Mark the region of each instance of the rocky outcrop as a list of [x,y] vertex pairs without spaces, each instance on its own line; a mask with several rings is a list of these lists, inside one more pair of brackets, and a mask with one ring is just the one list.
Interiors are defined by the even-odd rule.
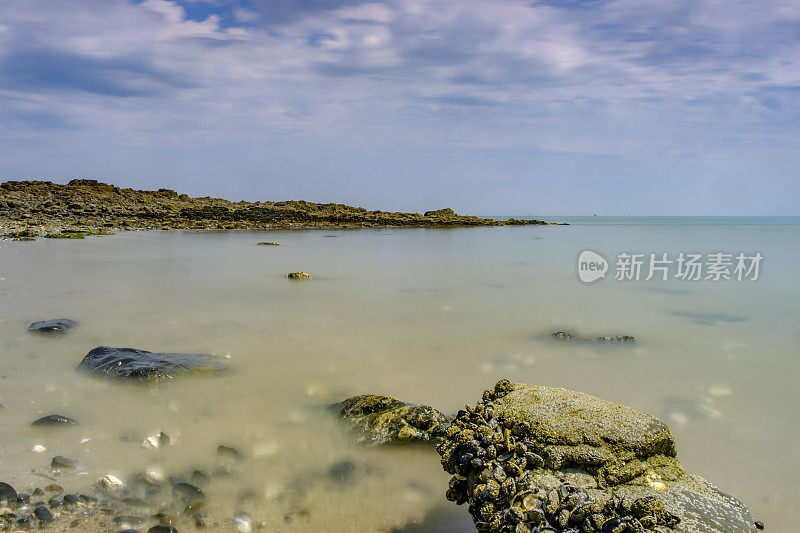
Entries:
[[459,412],[438,448],[445,470],[452,475],[447,498],[460,504],[466,503],[479,531],[520,533],[538,531],[616,533],[650,531],[696,533],[748,533],[756,531],[755,522],[744,505],[700,477],[686,472],[678,462],[674,440],[667,426],[659,420],[636,410],[581,393],[563,389],[516,384],[504,380],[486,392],[478,404]]
[[0,184],[0,232],[12,238],[30,238],[44,231],[54,237],[82,238],[91,229],[169,229],[173,228],[206,229],[329,228],[399,226],[416,227],[494,226],[509,224],[541,225],[546,223],[538,220],[505,221],[458,215],[450,209],[431,210],[424,214],[376,211],[339,204],[320,204],[302,201],[264,202],[235,202],[209,197],[195,198],[167,189],[146,191],[123,188],[93,180],[75,179],[64,185],[43,181],[10,181]]
[[565,341],[588,342],[614,344],[631,344],[636,343],[635,337],[629,335],[613,336],[600,336],[589,338],[583,338],[571,332],[565,331],[558,331],[551,334],[552,339]]
[[332,405],[331,409],[352,429],[358,442],[373,445],[377,445],[395,442],[436,442],[444,436],[445,429],[449,423],[449,418],[432,407],[407,403],[394,398],[377,395],[359,395]]
[[180,374],[214,374],[224,372],[227,368],[216,356],[205,354],[168,353],[154,353],[140,349],[100,346],[90,351],[79,364],[78,369],[91,373],[119,379],[138,380],[156,380],[171,379]]

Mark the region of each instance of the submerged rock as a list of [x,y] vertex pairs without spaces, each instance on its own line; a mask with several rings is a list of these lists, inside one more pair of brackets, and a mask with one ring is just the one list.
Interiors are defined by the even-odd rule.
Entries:
[[120,348],[101,346],[90,351],[77,368],[92,373],[120,379],[149,380],[172,379],[178,374],[185,373],[201,374],[210,373],[219,373],[226,370],[226,366],[215,356],[206,354],[156,353],[132,348]]
[[627,335],[615,336],[600,336],[589,338],[582,338],[571,332],[563,331],[558,331],[551,334],[551,337],[558,340],[602,343],[615,343],[620,344],[635,343],[636,339],[632,336]]
[[267,241],[263,241],[265,242],[258,242],[257,245],[278,246],[279,246],[279,243],[275,242]]
[[312,276],[302,271],[297,271],[299,272],[292,272],[287,274],[287,278],[297,280],[307,279],[311,279]]
[[449,418],[432,407],[407,403],[394,398],[377,395],[358,395],[330,406],[338,416],[356,431],[358,442],[376,445],[394,442],[422,441],[420,442],[437,441],[443,437],[446,428],[450,422]]
[[28,326],[28,331],[36,333],[49,334],[64,334],[70,329],[74,328],[77,324],[76,322],[65,318],[56,319],[34,322]]
[[77,421],[62,415],[52,414],[40,418],[31,423],[31,426],[39,427],[46,426],[53,426],[76,425]]
[[674,441],[667,426],[658,419],[632,409],[584,394],[563,389],[514,384],[504,380],[485,392],[481,403],[459,412],[438,448],[445,470],[453,475],[446,497],[459,504],[467,503],[478,531],[497,532],[506,531],[609,532],[674,531],[688,533],[749,533],[756,530],[755,522],[744,505],[698,476],[687,473],[677,461]]
[[0,502],[6,502],[15,501],[17,497],[17,493],[15,489],[9,484],[4,482],[0,482]]

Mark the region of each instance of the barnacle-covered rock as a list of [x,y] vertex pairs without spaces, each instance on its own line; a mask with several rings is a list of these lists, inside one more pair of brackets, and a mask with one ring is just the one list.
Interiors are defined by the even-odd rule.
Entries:
[[432,407],[407,403],[394,398],[377,395],[358,395],[332,405],[332,410],[353,429],[359,442],[374,445],[378,445],[391,442],[428,441],[438,442],[443,436],[450,421],[448,417]]
[[453,476],[445,497],[459,504],[467,503],[477,529],[492,533],[547,531],[578,533],[675,532],[692,533],[749,533],[755,531],[755,522],[742,504],[699,477],[686,473],[677,460],[674,441],[667,426],[657,419],[632,409],[587,395],[562,389],[515,384],[503,379],[492,389],[485,391],[482,401],[459,412],[437,448],[445,470]]

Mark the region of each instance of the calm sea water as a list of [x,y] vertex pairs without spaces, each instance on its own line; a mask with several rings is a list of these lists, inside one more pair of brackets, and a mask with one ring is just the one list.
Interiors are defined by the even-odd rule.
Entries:
[[[214,472],[218,444],[235,446],[246,456],[231,476],[214,477],[208,488],[210,514],[223,524],[242,510],[274,531],[385,531],[424,521],[436,512],[454,511],[432,521],[434,530],[470,531],[466,510],[444,501],[447,479],[433,450],[422,448],[357,449],[324,410],[325,403],[359,393],[380,393],[454,412],[500,378],[583,391],[654,414],[672,426],[682,463],[743,500],[771,531],[792,531],[800,501],[800,418],[799,304],[800,218],[712,219],[545,217],[571,226],[486,228],[244,232],[132,232],[77,241],[0,242],[0,430],[0,478],[22,488],[41,486],[52,455],[63,455],[79,461],[78,472],[62,475],[58,483],[77,491],[109,473],[125,478],[150,467],[174,475],[199,468]],[[595,250],[612,262],[618,253],[759,252],[764,256],[758,281],[614,281],[612,264],[606,278],[588,285],[578,281],[576,260],[583,249]],[[207,352],[227,357],[233,372],[223,377],[189,377],[153,387],[115,383],[78,374],[74,367],[96,345],[128,346],[157,351]],[[637,337],[637,345],[619,348],[550,342],[548,333],[565,328],[586,336],[628,334]],[[80,326],[64,338],[42,338],[25,332],[30,321],[61,317],[76,319]],[[44,433],[28,426],[34,418],[56,412],[79,419],[78,427]],[[351,461],[356,467],[348,483],[336,483],[327,473],[339,461]],[[141,445],[142,439],[161,430],[172,436],[175,444],[154,450]],[[291,282],[284,274],[301,269],[315,276],[311,281]],[[255,246],[261,240],[279,241],[280,247]],[[38,455],[31,450],[38,443],[48,450]]]

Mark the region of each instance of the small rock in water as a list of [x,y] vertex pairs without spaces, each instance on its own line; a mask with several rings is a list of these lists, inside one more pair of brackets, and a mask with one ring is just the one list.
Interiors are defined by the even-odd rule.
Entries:
[[143,445],[147,447],[155,448],[172,445],[172,439],[165,432],[160,432],[159,434],[153,435],[146,438]]
[[63,488],[59,485],[55,484],[50,484],[45,487],[45,491],[52,492],[62,492]]
[[179,493],[190,500],[201,500],[205,499],[205,495],[202,490],[195,486],[187,482],[183,481],[178,482],[173,484],[173,488]]
[[217,455],[221,457],[225,457],[238,460],[242,458],[241,454],[236,448],[223,445],[219,445],[217,448]]
[[61,505],[62,503],[57,497],[53,497],[48,500],[48,504],[52,507],[57,507]]
[[256,244],[261,245],[277,246],[280,244],[276,242],[267,241],[263,241],[265,242],[260,242]]
[[103,490],[110,490],[121,489],[124,485],[122,481],[114,475],[109,474],[104,476],[98,480],[98,486]]
[[252,530],[252,521],[250,517],[246,514],[242,513],[237,515],[233,518],[234,522],[239,533],[250,533]]
[[582,338],[571,332],[563,331],[558,331],[551,334],[551,337],[555,339],[569,341],[588,342],[617,344],[631,344],[636,342],[636,339],[632,336],[628,335],[614,336],[599,336],[591,338]]
[[49,510],[44,506],[39,506],[34,509],[34,513],[36,517],[43,522],[50,522],[53,520],[53,516]]
[[148,531],[148,533],[177,533],[178,530],[171,526],[167,525],[157,525],[152,527]]
[[219,358],[208,354],[166,353],[155,353],[140,349],[100,346],[91,350],[79,364],[78,369],[91,373],[119,379],[154,380],[173,379],[177,374],[184,373],[207,374],[224,372],[226,367]]
[[4,482],[0,482],[0,502],[16,501],[17,497],[17,493],[15,489],[9,484]]
[[329,469],[328,473],[331,478],[338,482],[347,482],[351,477],[355,471],[356,467],[351,461],[341,461],[332,465]]
[[759,530],[764,530],[765,526],[763,522],[761,521],[755,521],[754,526]]
[[18,493],[16,499],[17,503],[25,504],[30,502],[30,495],[25,493]]
[[28,331],[37,333],[50,334],[63,334],[78,324],[70,319],[60,318],[62,319],[57,319],[35,322],[29,325]]
[[67,505],[73,505],[79,502],[80,500],[79,496],[78,496],[74,494],[66,494],[63,498],[63,504]]
[[55,456],[51,462],[51,471],[66,470],[72,470],[76,469],[76,465],[74,461],[65,457],[61,456]]
[[302,271],[297,271],[299,272],[292,272],[287,274],[287,278],[297,280],[307,279],[311,279],[312,276]]
[[42,426],[55,426],[76,425],[77,423],[76,421],[63,415],[54,414],[42,417],[34,421],[31,425],[39,427]]
[[43,445],[37,444],[32,447],[32,451],[35,453],[42,453],[46,451],[46,449]]

